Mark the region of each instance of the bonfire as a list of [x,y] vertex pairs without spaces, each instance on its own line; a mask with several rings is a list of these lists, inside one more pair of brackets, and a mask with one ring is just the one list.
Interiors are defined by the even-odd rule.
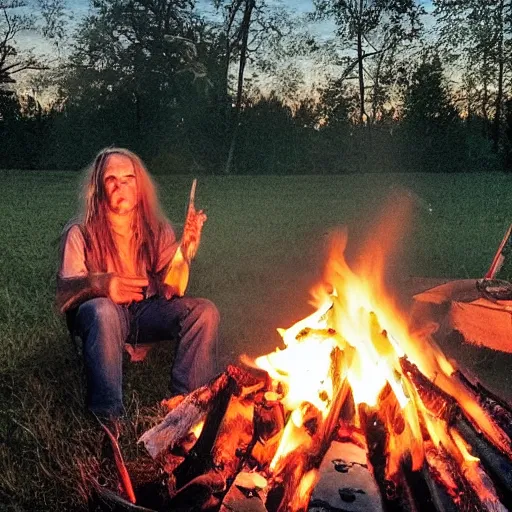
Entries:
[[384,273],[407,214],[406,206],[382,220],[379,233],[363,250],[363,256],[351,268],[345,258],[347,234],[344,230],[333,237],[322,282],[312,291],[315,312],[287,329],[278,329],[284,345],[271,353],[252,359],[243,356],[241,368],[232,366],[207,385],[187,395],[164,402],[169,411],[164,420],[143,434],[140,441],[164,473],[169,497],[158,508],[168,510],[259,510],[263,511],[350,510],[474,510],[505,511],[507,503],[512,503],[512,415],[507,405],[478,383],[468,379],[442,352],[433,337],[433,327],[413,331],[385,284]]

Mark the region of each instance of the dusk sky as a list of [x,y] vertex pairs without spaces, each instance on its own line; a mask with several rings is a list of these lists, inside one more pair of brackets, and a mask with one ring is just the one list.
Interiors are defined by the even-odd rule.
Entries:
[[[313,0],[282,0],[280,2],[269,0],[269,4],[275,3],[276,4],[280,3],[293,9],[300,13],[311,12],[313,9]],[[67,0],[67,5],[74,13],[77,18],[87,13],[89,6],[89,0]],[[196,0],[197,9],[204,12],[214,12],[211,0]]]
[[[20,33],[17,38],[21,48],[33,48],[37,53],[51,54],[55,51],[50,43],[44,40],[34,31],[30,31]],[[72,35],[71,31],[73,27],[81,18],[87,14],[90,8],[90,0],[65,0],[65,4],[71,20],[68,20],[67,26],[69,27],[68,36]],[[284,5],[299,14],[310,12],[314,9],[313,0],[267,0],[267,4]],[[216,16],[212,0],[196,0],[196,8],[198,12],[206,16],[210,13],[212,17]],[[332,22],[324,22],[317,25],[314,31],[318,34],[329,36],[332,32],[334,25]]]
[[[313,10],[313,0],[282,0],[281,3],[288,6],[293,8],[299,12],[307,12]],[[68,5],[77,13],[86,13],[89,5],[89,0],[68,0]],[[197,0],[197,5],[200,10],[203,6],[209,9],[211,9],[212,2],[208,0]],[[271,0],[267,3],[280,3],[278,2],[273,2]]]
[[[290,9],[295,11],[299,14],[310,12],[314,10],[313,0],[267,0],[268,4],[284,5]],[[70,10],[73,11],[75,18],[79,18],[88,12],[90,1],[88,0],[67,0],[67,4]],[[211,0],[196,0],[196,4],[198,11],[205,13],[211,12],[213,15],[214,11]],[[427,9],[431,8],[431,0],[422,0],[422,3]],[[327,31],[331,30],[329,24],[326,23]]]
[[[313,0],[267,0],[267,4],[283,5],[298,14],[302,14],[314,11]],[[90,0],[65,0],[68,11],[75,22],[81,19],[88,12],[90,4]],[[26,33],[21,37],[19,42],[23,45],[44,49],[47,45],[43,42],[33,33]],[[196,0],[196,7],[199,12],[206,15],[209,13],[215,17],[215,11],[211,0]],[[314,32],[318,34],[327,36],[331,35],[334,27],[334,22],[323,22],[316,24]],[[428,11],[432,7],[431,0],[420,0]]]
[[[73,26],[74,22],[76,22],[86,15],[90,7],[90,0],[65,0],[65,4],[68,11],[73,20],[69,26]],[[267,0],[268,4],[284,5],[293,10],[299,14],[310,12],[313,10],[313,0]],[[35,32],[30,32],[26,33],[22,33],[18,39],[23,47],[32,47],[44,51],[49,51],[49,45],[43,41]],[[215,11],[211,0],[196,0],[196,8],[198,12],[206,15],[209,13],[215,17]],[[326,31],[328,33],[332,24],[325,23]]]
[[[276,4],[280,3],[293,9],[300,13],[309,12],[313,11],[313,0],[281,0],[280,2],[275,0],[268,0],[269,4],[275,3]],[[68,5],[78,14],[86,13],[89,5],[89,0],[68,0]],[[197,0],[198,9],[205,8],[209,10],[213,10],[211,6],[212,2],[208,0]],[[423,5],[428,8],[431,4],[431,0],[423,0]]]
[[[42,39],[39,35],[32,31],[19,34],[18,42],[22,48],[33,48],[35,52],[44,54],[52,58],[56,49],[49,42]],[[65,0],[65,4],[71,19],[67,21],[68,31],[68,37],[72,37],[72,31],[73,27],[81,18],[87,14],[90,8],[90,0]],[[281,5],[300,15],[314,11],[314,5],[313,0],[266,0],[267,5]],[[322,39],[328,39],[334,35],[335,26],[334,21],[330,20],[308,25],[309,30]],[[216,16],[212,0],[196,0],[196,8],[198,12],[206,16],[210,13],[213,18]],[[318,70],[309,69],[309,65],[303,64],[307,67],[303,71],[310,75],[306,82],[315,82],[317,79]],[[426,9],[430,10],[432,6],[431,0],[420,0]],[[18,87],[24,81],[20,75],[18,78]],[[66,44],[60,47],[66,53]]]

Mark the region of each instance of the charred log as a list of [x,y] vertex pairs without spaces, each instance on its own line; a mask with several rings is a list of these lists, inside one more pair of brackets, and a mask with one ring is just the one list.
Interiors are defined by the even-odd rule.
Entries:
[[206,471],[212,470],[214,466],[212,453],[215,442],[219,433],[219,428],[223,420],[232,396],[236,389],[236,381],[229,376],[228,381],[222,390],[217,393],[208,413],[202,430],[197,442],[191,450],[181,465],[175,470],[174,474],[176,478],[177,487],[179,488],[184,486],[201,475]]
[[486,471],[490,476],[496,488],[497,493],[502,503],[512,503],[512,464],[506,456],[483,437],[466,418],[461,415],[455,419],[451,427],[458,431],[465,440],[471,445],[474,455],[478,457]]
[[253,460],[260,470],[267,469],[276,452],[285,426],[285,415],[284,408],[280,400],[280,396],[274,392],[258,393],[254,401],[254,438],[252,442],[250,452]]
[[416,389],[424,405],[433,416],[440,418],[448,422],[453,417],[461,411],[456,400],[437,386],[424,375],[419,370],[416,365],[410,362],[406,357],[400,359],[401,368],[411,381]]
[[512,410],[508,404],[485,387],[479,382],[474,383],[469,379],[459,369],[454,373],[454,377],[459,379],[467,387],[473,391],[479,403],[482,407],[507,435],[512,440]]
[[456,505],[457,510],[471,512],[484,512],[488,509],[483,505],[481,500],[464,475],[460,464],[441,447],[438,449],[431,447],[427,452],[427,462],[432,479],[439,485],[443,487]]
[[423,467],[418,471],[414,471],[409,467],[405,466],[401,472],[400,479],[403,485],[406,489],[406,493],[410,498],[411,502],[415,503],[417,512],[457,512],[460,510],[445,488],[441,485],[432,477],[429,466],[425,463]]
[[388,444],[388,439],[389,435],[384,422],[377,409],[363,403],[358,405],[359,420],[366,440],[368,451],[368,460],[371,466],[372,472],[379,488],[385,510],[392,512],[399,512],[411,510],[405,505],[403,491],[398,481],[386,479],[386,471],[388,455],[386,451]]
[[274,437],[281,432],[285,425],[285,415],[283,406],[280,400],[280,396],[273,392],[259,393],[255,398],[254,403],[255,407],[254,414],[254,433],[256,438],[263,443]]
[[[299,486],[302,478],[310,468],[310,454],[305,450],[299,450],[287,455],[282,462],[285,469],[276,475],[272,481],[265,505],[269,512],[290,512],[296,510],[292,505],[293,501],[296,497]],[[310,500],[306,499],[306,504]]]
[[[193,391],[182,399],[181,397],[164,402],[167,405],[175,406],[165,417],[162,422],[146,432],[140,437],[139,442],[143,442],[150,455],[155,458],[168,448],[172,448],[186,436],[194,425],[198,424],[211,411],[218,408],[222,402],[226,408],[230,396],[235,393],[239,396],[246,396],[260,388],[265,384],[243,370],[230,365],[225,372],[211,380],[208,384]],[[211,445],[212,437],[215,438],[218,427],[223,416],[217,411],[214,415],[215,421],[211,416],[208,422],[209,428],[203,429],[200,451],[204,451],[203,443]]]
[[213,464],[217,472],[221,474],[229,487],[237,474],[241,469],[249,454],[254,434],[253,422],[254,408],[253,402],[233,396],[230,401],[225,415],[219,429],[218,435],[212,450],[212,454]]
[[[474,399],[475,409],[473,413],[474,417],[469,416],[457,400],[442,390],[421,373],[417,367],[405,358],[401,358],[400,362],[403,370],[413,383],[423,403],[432,415],[451,424],[457,417],[462,416],[476,429],[484,434],[489,443],[495,443],[497,447],[506,454],[512,463],[512,452],[510,439],[502,428],[498,420],[479,404],[479,400],[471,388],[464,384],[468,393],[468,398]],[[478,419],[475,412],[481,415]]]
[[214,494],[219,493],[225,490],[225,482],[224,477],[214,471],[210,471],[194,478],[180,489],[176,493],[169,502],[169,510],[187,512],[191,510],[202,511],[208,511],[218,508],[220,501]]

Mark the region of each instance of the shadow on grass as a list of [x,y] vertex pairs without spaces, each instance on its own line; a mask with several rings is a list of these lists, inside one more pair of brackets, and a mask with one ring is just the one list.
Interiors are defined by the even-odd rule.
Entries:
[[[85,382],[81,357],[67,338],[52,341],[55,348],[51,353],[45,350],[33,353],[14,369],[3,373],[0,380],[0,509],[15,512],[33,510],[88,510],[90,506],[91,478],[116,491],[118,487],[116,474],[103,432],[94,418],[84,408]],[[126,412],[120,443],[127,466],[144,471],[153,466],[151,459],[136,441],[141,434],[161,419],[164,413],[158,406],[159,402],[169,394],[168,388],[173,354],[169,347],[158,346],[151,350],[144,362],[130,363],[127,354],[124,363],[124,397]]]

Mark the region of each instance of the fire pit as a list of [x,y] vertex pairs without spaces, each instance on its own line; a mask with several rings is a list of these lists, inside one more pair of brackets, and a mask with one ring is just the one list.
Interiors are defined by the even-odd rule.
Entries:
[[371,258],[371,264],[351,271],[343,256],[346,240],[342,235],[333,244],[323,283],[315,292],[317,311],[286,330],[280,330],[285,348],[252,360],[244,358],[245,370],[232,366],[206,386],[166,402],[169,412],[162,422],[143,434],[140,440],[163,473],[167,494],[158,505],[159,510],[284,511],[314,510],[359,511],[403,510],[410,511],[505,511],[512,500],[512,413],[508,405],[478,383],[470,380],[446,358],[428,331],[411,333],[404,318],[381,283],[382,258]]

